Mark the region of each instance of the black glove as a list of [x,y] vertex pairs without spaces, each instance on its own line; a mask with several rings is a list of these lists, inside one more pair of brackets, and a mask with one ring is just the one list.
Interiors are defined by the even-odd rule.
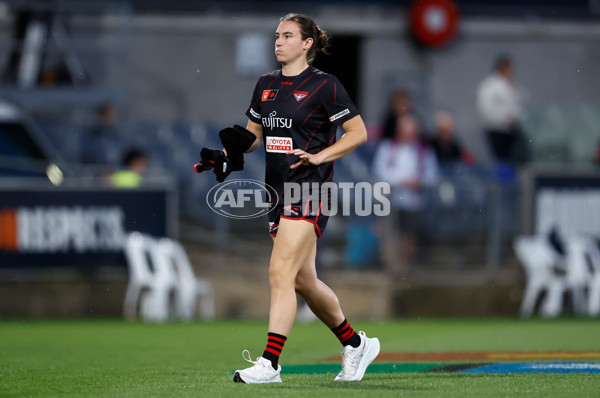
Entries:
[[229,174],[233,171],[230,166],[230,161],[222,150],[216,150],[203,147],[200,153],[201,161],[194,165],[194,170],[199,173],[213,169],[218,182],[223,182]]
[[227,127],[219,132],[219,136],[230,160],[230,166],[232,171],[238,171],[243,170],[243,166],[244,162],[243,155],[252,145],[256,139],[255,135],[243,127],[235,124],[233,127]]

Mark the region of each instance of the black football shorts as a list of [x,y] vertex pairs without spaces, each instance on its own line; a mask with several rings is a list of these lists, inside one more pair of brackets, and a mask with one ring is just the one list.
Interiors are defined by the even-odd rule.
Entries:
[[314,224],[316,234],[319,239],[322,235],[328,222],[329,216],[322,214],[322,209],[323,203],[321,202],[312,204],[310,199],[304,202],[300,202],[287,206],[280,204],[276,205],[276,208],[269,212],[269,232],[272,237],[277,236],[278,226],[281,218],[295,220],[303,220]]

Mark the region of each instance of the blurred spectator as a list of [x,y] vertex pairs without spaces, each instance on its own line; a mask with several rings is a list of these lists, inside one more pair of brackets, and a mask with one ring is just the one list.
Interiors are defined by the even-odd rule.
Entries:
[[514,80],[515,71],[513,63],[509,57],[502,55],[495,61],[494,73],[484,79],[479,85],[477,102],[479,111],[483,120],[486,137],[495,160],[504,163],[513,163],[517,160],[515,151],[517,145],[524,142],[519,120],[522,115],[522,91],[517,86]]
[[438,176],[438,165],[434,152],[421,139],[416,118],[411,115],[404,115],[397,119],[396,134],[394,139],[381,141],[374,158],[374,172],[377,178],[390,183],[392,187],[392,229],[385,238],[393,240],[387,244],[388,250],[396,251],[398,247],[395,236],[394,229],[399,227],[399,258],[395,253],[386,255],[388,261],[400,258],[400,263],[395,265],[400,270],[412,262],[416,247],[416,238],[420,231],[423,210],[427,206],[429,189],[435,184]]
[[451,164],[461,162],[470,165],[475,163],[474,155],[469,150],[464,150],[456,138],[455,129],[455,123],[453,115],[449,112],[445,111],[441,111],[435,114],[435,128],[434,135],[430,143],[436,154],[439,164]]
[[462,149],[455,137],[455,132],[454,117],[448,112],[442,111],[435,114],[435,130],[434,135],[431,141],[431,145],[435,152],[438,160],[441,163],[457,162],[461,160],[462,153]]
[[110,104],[105,104],[98,107],[96,111],[96,123],[87,134],[82,137],[82,162],[87,164],[108,165],[118,165],[120,158],[119,132],[116,125],[117,115],[116,109]]
[[406,115],[413,115],[419,122],[420,119],[414,110],[412,96],[407,90],[398,90],[393,93],[390,99],[389,109],[383,123],[381,138],[384,139],[393,139],[396,133],[396,124],[399,117]]
[[127,168],[114,172],[110,178],[111,182],[111,185],[117,188],[135,188],[140,187],[143,181],[143,177],[146,172],[148,165],[148,161],[146,153],[141,150],[133,148],[127,151],[123,159],[123,165]]

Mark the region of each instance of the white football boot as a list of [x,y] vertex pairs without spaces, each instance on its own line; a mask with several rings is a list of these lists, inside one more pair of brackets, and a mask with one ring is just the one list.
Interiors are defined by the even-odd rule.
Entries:
[[263,357],[259,357],[256,361],[252,361],[248,350],[243,350],[243,358],[254,365],[250,367],[242,370],[236,370],[233,380],[235,382],[240,382],[249,384],[266,383],[281,383],[282,381],[280,376],[281,368],[278,364],[278,370],[273,369],[271,361]]
[[350,345],[345,346],[342,355],[342,369],[335,379],[335,381],[360,381],[363,377],[367,368],[380,352],[380,341],[376,338],[368,338],[362,330],[359,333],[361,340],[360,346],[355,348]]

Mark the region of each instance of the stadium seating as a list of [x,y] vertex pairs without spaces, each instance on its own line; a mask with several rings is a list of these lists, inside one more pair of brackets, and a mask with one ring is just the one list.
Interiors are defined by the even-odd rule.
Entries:
[[595,150],[600,140],[600,135],[597,127],[600,123],[600,109],[596,106],[589,103],[575,106],[564,104],[555,104],[540,108],[529,108],[524,116],[523,127],[529,138],[529,143],[534,156],[534,160],[544,162],[569,162],[586,163],[594,160]]

